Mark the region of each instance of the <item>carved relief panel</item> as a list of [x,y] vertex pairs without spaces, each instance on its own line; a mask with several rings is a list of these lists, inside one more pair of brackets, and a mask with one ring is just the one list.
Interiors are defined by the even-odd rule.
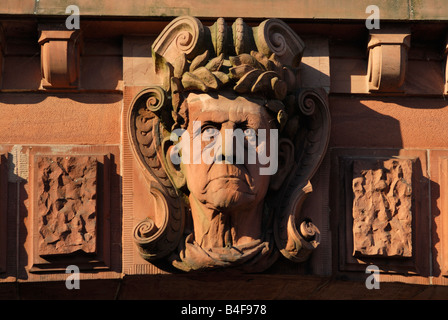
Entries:
[[116,174],[116,158],[118,154],[116,148],[104,147],[77,147],[63,148],[57,153],[54,148],[42,147],[34,147],[28,150],[30,163],[29,186],[28,193],[31,200],[29,209],[31,214],[26,224],[30,241],[26,242],[28,257],[29,272],[56,271],[64,271],[68,265],[74,264],[83,269],[95,269],[108,270],[111,266],[111,246],[118,238],[111,236],[111,228],[116,225],[120,218],[119,214],[120,210]]
[[395,256],[412,257],[412,161],[408,159],[381,159],[363,160],[355,159],[353,163],[353,226],[354,252],[355,256],[380,256],[391,257]]
[[37,156],[38,176],[37,186],[38,190],[37,198],[38,214],[38,228],[40,237],[38,251],[40,256],[48,255],[69,254],[77,251],[96,253],[97,197],[98,162],[95,157],[87,156],[73,156],[59,157]]
[[367,264],[375,264],[385,273],[405,273],[417,275],[427,275],[429,271],[427,246],[428,222],[427,194],[429,181],[426,177],[426,152],[417,150],[368,150],[334,149],[332,157],[333,172],[331,181],[335,191],[332,195],[332,211],[338,213],[334,217],[338,230],[335,235],[339,248],[337,254],[339,258],[338,269],[342,271],[364,271]]

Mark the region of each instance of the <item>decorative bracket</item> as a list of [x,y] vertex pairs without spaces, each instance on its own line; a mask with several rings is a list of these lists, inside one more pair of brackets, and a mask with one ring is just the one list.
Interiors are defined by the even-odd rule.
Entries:
[[407,66],[408,54],[408,50],[410,47],[410,32],[408,28],[387,27],[379,30],[371,30],[369,38],[368,47],[369,54],[368,69],[368,74],[369,92],[403,92],[403,85],[405,81],[405,74]]
[[58,28],[50,26],[41,28],[39,43],[41,47],[41,63],[42,79],[41,86],[45,89],[72,89],[78,87],[79,69],[80,45],[79,30],[58,30]]

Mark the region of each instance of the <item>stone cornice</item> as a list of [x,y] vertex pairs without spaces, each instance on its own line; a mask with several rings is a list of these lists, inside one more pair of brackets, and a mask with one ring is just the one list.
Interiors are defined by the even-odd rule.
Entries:
[[[164,1],[146,0],[112,1],[101,0],[92,2],[87,0],[74,0],[69,2],[57,0],[3,0],[0,9],[0,15],[26,15],[49,16],[65,16],[67,5],[78,5],[81,16],[100,17],[171,17],[183,15],[189,15],[206,18],[216,16],[218,11],[222,18],[240,16],[243,11],[247,18],[264,18],[268,16],[272,18],[288,19],[292,18],[303,19],[357,20],[365,20],[369,15],[365,10],[373,2],[369,0],[344,0],[340,1],[312,0],[297,1],[293,0],[282,1],[281,6],[277,1],[271,0],[267,1],[261,0],[247,1],[229,0],[224,3],[201,0],[185,1],[166,0]],[[444,0],[430,0],[420,1],[398,0],[393,1],[385,0],[379,0],[374,3],[379,7],[382,19],[390,20],[427,21],[439,21],[446,20],[448,16],[448,9]]]

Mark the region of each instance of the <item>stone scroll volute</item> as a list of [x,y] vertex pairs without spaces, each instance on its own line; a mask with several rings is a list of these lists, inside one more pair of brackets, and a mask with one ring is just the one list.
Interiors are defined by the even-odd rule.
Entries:
[[[152,263],[163,260],[183,272],[229,268],[250,272],[266,271],[281,256],[296,262],[304,262],[319,244],[319,230],[302,210],[302,204],[312,189],[310,181],[318,168],[326,151],[329,138],[330,119],[325,91],[300,87],[298,70],[305,47],[304,41],[286,24],[278,19],[269,19],[256,26],[249,26],[240,17],[231,25],[221,18],[208,27],[194,17],[179,17],[169,23],[153,44],[154,71],[158,78],[152,86],[141,91],[132,101],[128,114],[128,134],[134,155],[147,185],[148,215],[134,227],[134,242],[141,256]],[[210,139],[213,143],[200,142],[202,154],[212,145],[224,144],[222,137],[226,128],[236,129],[243,128],[246,132],[270,132],[263,145],[279,152],[269,164],[276,168],[269,174],[262,173],[270,168],[266,163],[232,162],[239,157],[237,149],[213,148],[213,162],[175,162],[173,156],[186,155],[185,143],[195,141],[197,132],[208,134],[213,133]],[[199,131],[193,127],[198,121],[201,126]]]

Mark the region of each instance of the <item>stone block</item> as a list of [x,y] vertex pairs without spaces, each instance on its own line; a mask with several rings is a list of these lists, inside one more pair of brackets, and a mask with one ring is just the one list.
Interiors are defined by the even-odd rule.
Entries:
[[427,171],[427,153],[423,150],[381,149],[336,149],[332,150],[331,177],[331,187],[334,191],[331,195],[331,209],[335,234],[333,247],[338,248],[337,259],[339,272],[365,271],[367,265],[374,264],[384,273],[390,275],[401,273],[418,277],[429,275],[429,253],[427,249],[429,245],[429,210],[427,204],[429,200],[429,179]]
[[41,30],[40,34],[39,43],[41,47],[42,88],[47,89],[70,89],[78,87],[79,73],[80,45],[80,34],[79,30],[68,30],[57,26],[50,25],[48,26],[40,26]]
[[111,231],[119,228],[120,207],[116,200],[120,200],[117,194],[118,188],[116,158],[118,154],[116,148],[96,146],[79,147],[62,146],[56,147],[35,146],[31,147],[23,147],[21,152],[26,155],[29,162],[28,186],[24,187],[29,199],[26,211],[21,212],[29,217],[25,222],[25,231],[20,238],[20,242],[24,241],[25,250],[19,259],[22,266],[27,260],[28,277],[39,279],[39,273],[50,271],[56,274],[65,271],[66,267],[73,264],[84,270],[111,270],[112,266],[117,267],[117,262],[120,258],[119,254],[112,254],[112,245],[117,242],[118,233]]
[[352,182],[353,198],[353,229],[354,255],[394,257],[395,256],[412,257],[412,161],[408,159],[386,159],[362,160],[356,159],[353,163],[353,178]]
[[98,165],[96,157],[82,156],[76,157],[72,156],[58,157],[38,156],[36,160],[38,168],[37,194],[38,210],[38,228],[40,237],[38,252],[40,256],[64,254],[68,254],[80,251],[87,253],[96,253],[97,197],[97,187]]

